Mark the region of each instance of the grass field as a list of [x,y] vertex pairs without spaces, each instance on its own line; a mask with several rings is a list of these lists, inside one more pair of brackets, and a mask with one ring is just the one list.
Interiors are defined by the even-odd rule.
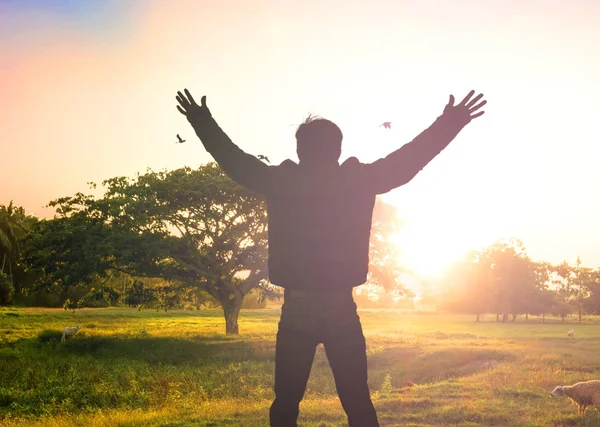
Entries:
[[[58,309],[4,309],[0,309],[0,426],[165,426],[267,426],[272,393],[275,336],[280,309],[242,310],[239,337],[225,337],[221,310],[155,312],[124,308],[80,310],[75,314]],[[600,377],[600,319],[586,318],[584,324],[562,324],[557,318],[544,325],[537,317],[506,324],[497,323],[492,315],[475,324],[473,316],[375,310],[360,312],[367,341],[369,357],[369,383],[382,426],[600,426],[600,413],[592,409],[583,418],[566,398],[550,398],[550,391],[556,386]],[[301,410],[300,426],[347,426],[323,349],[319,347]],[[60,329],[75,325],[78,321],[83,325],[79,335],[60,344]],[[566,335],[572,326],[576,332],[574,338]]]

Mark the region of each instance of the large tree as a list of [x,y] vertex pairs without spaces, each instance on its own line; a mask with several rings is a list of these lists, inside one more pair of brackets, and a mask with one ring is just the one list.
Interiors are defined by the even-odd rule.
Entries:
[[[377,196],[373,212],[369,248],[369,271],[366,284],[355,288],[355,299],[365,306],[372,295],[379,294],[379,301],[386,298],[391,300],[401,297],[412,297],[413,293],[405,287],[402,281],[402,275],[411,275],[411,271],[400,263],[401,258],[398,246],[390,237],[401,230],[402,223],[394,206],[385,202]],[[382,297],[384,293],[388,293],[387,297]]]
[[26,234],[27,225],[26,224],[26,216],[24,208],[15,206],[12,200],[8,206],[0,205],[0,272],[4,272],[8,270],[12,277],[12,265],[16,260],[20,242]]
[[552,283],[551,276],[553,271],[551,264],[544,262],[533,262],[534,287],[527,288],[530,294],[526,296],[526,300],[524,304],[526,319],[527,320],[529,314],[542,316],[542,320],[545,324],[545,313],[552,313],[554,301],[554,292],[548,287]]
[[574,266],[569,265],[566,261],[561,264],[554,267],[557,278],[555,282],[558,286],[558,292],[564,301],[571,305],[577,313],[579,323],[581,323],[592,295],[592,290],[596,287],[598,282],[596,273],[590,268],[583,266],[579,257]]
[[600,314],[600,269],[595,269],[590,274],[591,278],[590,282],[588,286],[590,293],[589,297],[586,301],[586,311],[589,313]]
[[501,314],[503,323],[511,314],[514,321],[519,314],[529,313],[528,302],[536,297],[538,290],[538,280],[535,263],[528,257],[522,242],[516,239],[501,239],[484,250],[481,259],[490,271],[492,288],[492,308],[497,314]]
[[60,283],[67,287],[95,279],[114,269],[135,276],[159,277],[207,292],[220,303],[224,311],[227,334],[238,334],[238,316],[244,296],[257,287],[264,295],[276,292],[267,282],[267,227],[265,203],[262,198],[234,183],[213,162],[195,170],[184,168],[168,172],[148,172],[133,179],[118,177],[102,182],[106,189],[104,196],[98,199],[80,193],[53,201],[50,205],[57,208],[58,217],[40,224],[39,240],[29,258],[34,265],[43,266],[47,274],[47,284]]
[[[34,216],[27,215],[24,208],[16,206],[12,201],[6,206],[0,204],[0,275],[6,276],[2,279],[4,292],[8,292],[12,295],[20,296],[22,287],[30,279],[25,267],[21,262],[21,255],[25,241],[27,235],[34,226],[37,220]],[[3,298],[4,305],[9,302],[12,298]]]
[[541,297],[548,279],[546,266],[533,262],[527,255],[523,244],[515,239],[501,239],[481,251],[473,251],[463,259],[456,262],[447,275],[448,286],[444,301],[440,308],[466,313],[476,314],[478,321],[481,314],[488,312],[496,312],[498,321],[502,315],[502,322],[506,321],[511,314],[514,321],[518,315],[539,312],[542,308],[537,300]]
[[489,268],[482,260],[482,254],[478,251],[471,251],[451,265],[445,276],[445,285],[442,297],[438,309],[467,314],[474,314],[478,323],[481,315],[490,311],[492,304],[492,282]]
[[402,286],[399,276],[407,270],[400,265],[400,254],[397,243],[390,241],[390,236],[399,231],[402,223],[397,215],[396,207],[384,202],[378,197],[375,204],[373,212],[371,233],[370,240],[369,257],[370,263],[369,267],[368,282],[372,284],[378,285],[388,290],[394,289],[406,293],[411,293]]

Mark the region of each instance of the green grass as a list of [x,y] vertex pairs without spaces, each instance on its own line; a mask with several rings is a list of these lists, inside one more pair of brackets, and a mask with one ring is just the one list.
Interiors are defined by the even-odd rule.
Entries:
[[[272,393],[275,338],[279,309],[243,310],[240,319],[240,337],[225,337],[221,310],[156,312],[131,309],[84,309],[74,314],[57,309],[22,309],[0,308],[0,426],[164,426],[267,426]],[[566,398],[550,398],[550,391],[556,386],[600,377],[600,318],[586,318],[584,324],[562,324],[557,318],[544,325],[536,318],[503,324],[490,315],[477,324],[472,316],[380,310],[360,311],[368,346],[370,387],[382,426],[600,426],[600,413],[592,409],[582,418]],[[300,425],[317,427],[347,425],[323,349],[319,347],[301,410]],[[60,343],[60,329],[82,323],[80,334],[64,343]],[[567,330],[575,328],[575,337],[567,337]]]

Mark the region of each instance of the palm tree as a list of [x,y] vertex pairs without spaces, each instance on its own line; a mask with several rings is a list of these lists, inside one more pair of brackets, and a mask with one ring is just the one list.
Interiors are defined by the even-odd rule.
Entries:
[[8,259],[9,274],[12,278],[11,258],[16,257],[19,247],[19,240],[25,236],[26,232],[26,226],[24,220],[26,216],[24,208],[14,206],[13,201],[11,201],[8,206],[0,205],[0,253],[3,254],[0,270],[3,273]]

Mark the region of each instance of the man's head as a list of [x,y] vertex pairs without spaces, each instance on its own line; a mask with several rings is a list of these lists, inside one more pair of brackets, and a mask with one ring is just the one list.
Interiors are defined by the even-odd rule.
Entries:
[[341,147],[343,136],[341,131],[337,125],[330,121],[322,118],[309,115],[307,119],[299,126],[296,132],[297,148],[297,152],[300,162],[309,166],[326,166],[336,164],[341,154]]

